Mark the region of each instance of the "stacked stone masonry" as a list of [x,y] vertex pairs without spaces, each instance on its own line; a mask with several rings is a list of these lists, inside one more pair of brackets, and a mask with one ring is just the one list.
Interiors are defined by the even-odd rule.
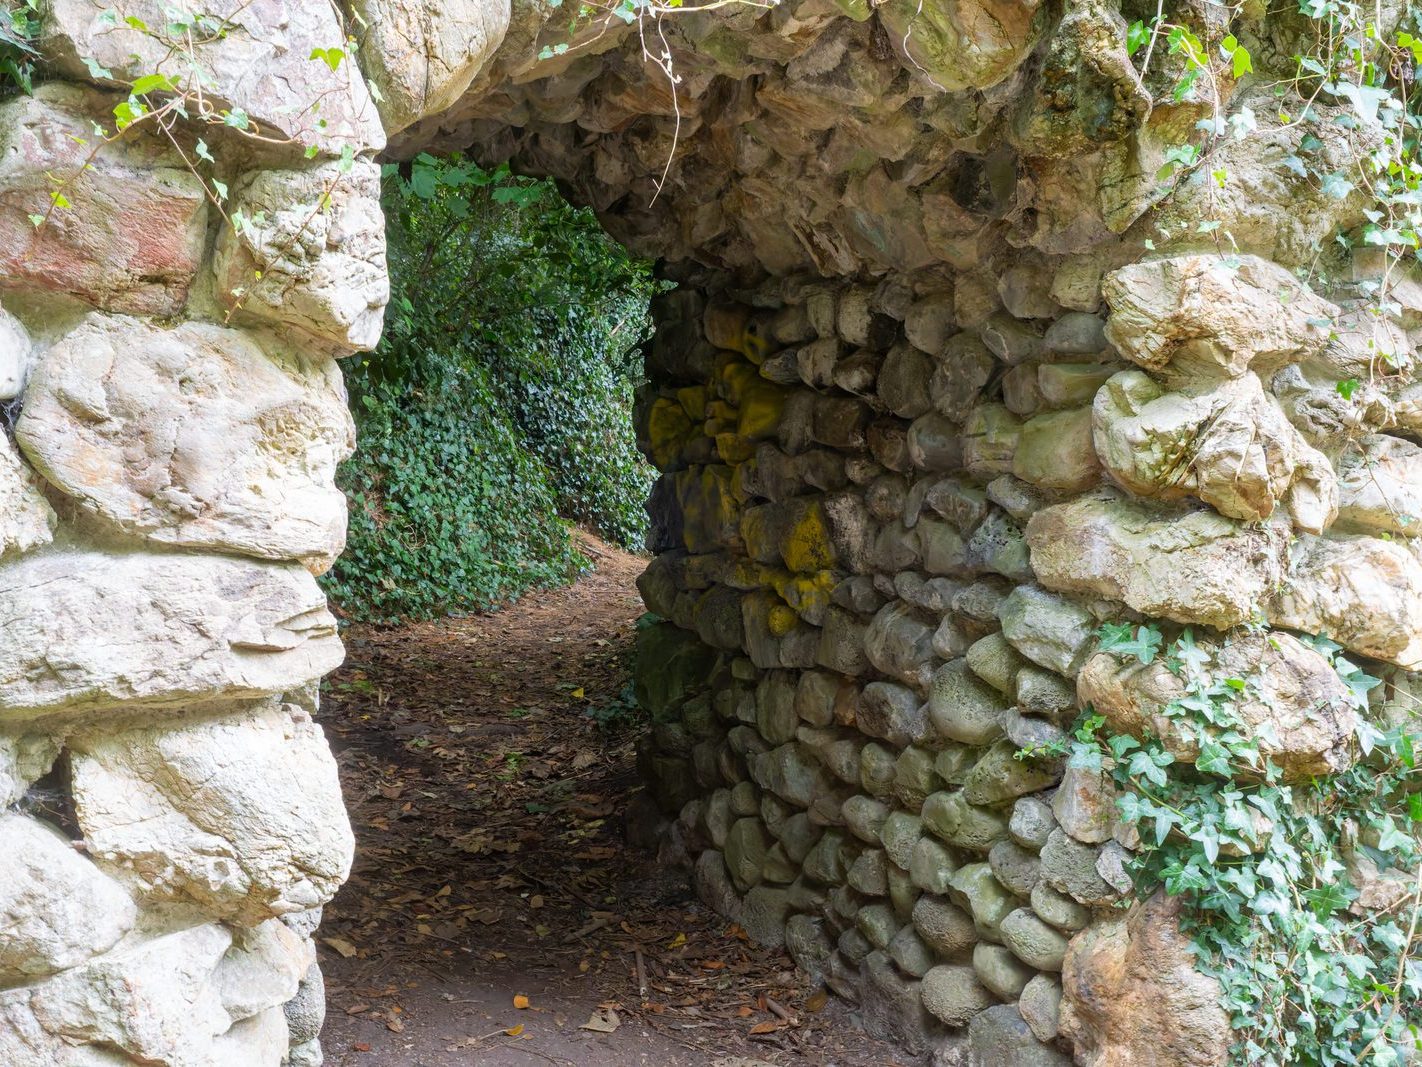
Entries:
[[[40,40],[46,75],[33,94],[0,101],[0,869],[0,1063],[68,1067],[313,1067],[321,1062],[322,985],[312,941],[322,908],[348,873],[354,843],[317,715],[317,681],[342,659],[337,627],[314,580],[342,550],[346,510],[333,473],[354,442],[337,358],[376,344],[388,291],[378,161],[454,149],[554,178],[678,287],[658,299],[638,431],[661,476],[649,505],[656,553],[640,588],[658,623],[640,631],[638,690],[655,723],[640,756],[650,795],[667,817],[666,854],[686,860],[702,899],[856,1004],[865,1025],[939,1064],[1196,1067],[1227,1062],[1228,1024],[1163,898],[1134,902],[1125,864],[1134,845],[1104,781],[1038,757],[1090,702],[1117,730],[1154,730],[1190,759],[1161,713],[1179,680],[1095,653],[1098,625],[1111,619],[1193,627],[1220,662],[1258,670],[1264,690],[1244,711],[1290,776],[1344,770],[1357,715],[1325,660],[1293,634],[1327,634],[1403,695],[1422,662],[1422,576],[1411,517],[1422,514],[1422,390],[1409,376],[1422,310],[1420,281],[1394,278],[1395,315],[1370,319],[1359,310],[1377,264],[1331,240],[1364,222],[1365,199],[1327,196],[1273,166],[1308,132],[1325,156],[1346,153],[1344,126],[1274,127],[1272,89],[1226,78],[1178,102],[1168,55],[1143,83],[1126,52],[1125,27],[1154,4],[977,0],[798,0],[671,15],[659,25],[675,79],[647,60],[637,27],[534,0],[231,2],[229,30],[175,52],[89,0],[51,0]],[[199,63],[208,100],[248,116],[261,138],[208,127],[90,140],[134,78]],[[1261,131],[1214,149],[1231,183],[1160,167],[1201,118],[1253,106]],[[1263,79],[1292,70],[1293,17],[1244,11],[1235,24]],[[334,66],[307,53],[343,44],[356,34],[355,60]],[[161,4],[135,0],[132,13],[161,26]],[[216,162],[192,169],[199,134]],[[50,211],[56,179],[71,207]]]

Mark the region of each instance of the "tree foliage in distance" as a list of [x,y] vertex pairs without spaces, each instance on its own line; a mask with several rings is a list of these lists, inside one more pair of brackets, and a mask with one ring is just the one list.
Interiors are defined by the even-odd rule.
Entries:
[[407,168],[385,167],[384,192],[393,291],[380,347],[344,363],[359,431],[358,452],[343,466],[339,480],[352,505],[348,549],[326,580],[328,590],[349,616],[383,621],[481,609],[527,590],[567,581],[583,562],[571,545],[566,521],[578,522],[629,548],[641,548],[652,472],[637,452],[631,417],[633,392],[642,375],[638,347],[649,329],[647,305],[655,285],[648,265],[633,258],[604,234],[592,213],[569,206],[549,183],[483,169],[458,157],[441,160],[422,154]]

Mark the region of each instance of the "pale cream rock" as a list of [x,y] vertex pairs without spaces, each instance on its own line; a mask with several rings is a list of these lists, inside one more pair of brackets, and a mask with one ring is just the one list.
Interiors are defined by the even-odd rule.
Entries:
[[503,40],[510,23],[510,0],[358,0],[351,6],[365,27],[359,53],[362,70],[380,94],[376,104],[387,132],[393,134],[421,118],[447,109],[465,92]]
[[354,841],[342,802],[336,766],[320,729],[295,707],[268,701],[224,718],[113,733],[93,732],[72,739],[75,809],[94,860],[146,900],[196,902],[206,913],[237,925],[254,926],[271,918],[319,906],[331,898],[349,873]]
[[23,553],[50,543],[57,524],[57,517],[37,485],[37,480],[17,452],[7,434],[0,430],[0,560]]
[[1347,443],[1338,464],[1340,499],[1338,519],[1340,528],[1358,532],[1392,534],[1414,537],[1422,535],[1422,447],[1404,439],[1378,434]]
[[[165,140],[147,136],[140,130],[95,150],[93,122],[112,123],[112,98],[56,82],[38,86],[34,96],[15,96],[0,105],[0,288],[65,294],[102,309],[168,316],[181,311],[202,260],[209,211],[202,184]],[[0,353],[0,379],[12,383],[17,369]],[[53,208],[51,196],[58,180],[69,208]],[[36,228],[31,215],[49,218]],[[15,342],[7,336],[0,348]]]
[[4,874],[0,881],[0,986],[28,982],[80,964],[112,947],[133,927],[136,907],[120,886],[98,869],[53,828],[20,814],[0,814],[0,856],[4,856]]
[[1117,600],[1148,616],[1226,629],[1250,619],[1279,579],[1288,530],[1277,524],[1252,528],[1209,511],[1167,511],[1103,491],[1035,512],[1025,529],[1033,567],[1041,584],[1049,589]]
[[389,290],[378,163],[359,159],[348,170],[337,162],[306,170],[260,170],[245,174],[232,188],[232,209],[246,217],[242,226],[221,228],[213,261],[218,296],[238,317],[292,326],[341,350],[374,348],[379,341]]
[[345,543],[346,500],[334,483],[337,465],[353,448],[354,432],[339,368],[328,359],[309,359],[245,332],[194,322],[167,329],[132,318],[94,314],[48,350],[31,379],[16,436],[27,457],[49,482],[119,529],[161,543],[303,562],[317,572],[327,569]]
[[31,339],[19,319],[0,306],[0,406],[12,401],[21,395],[33,361],[33,349]]
[[[1299,781],[1342,772],[1352,765],[1351,741],[1358,722],[1345,685],[1325,658],[1288,633],[1276,632],[1265,635],[1237,633],[1223,640],[1199,636],[1198,645],[1211,659],[1206,673],[1213,679],[1237,678],[1246,681],[1246,688],[1229,708],[1242,723],[1241,732],[1259,739],[1261,753],[1281,769],[1286,780]],[[1077,678],[1079,700],[1105,717],[1112,731],[1142,737],[1148,732],[1161,739],[1166,749],[1182,763],[1192,763],[1200,753],[1193,725],[1168,717],[1166,707],[1187,695],[1186,683],[1159,658],[1148,665],[1121,661],[1107,652],[1090,657]]]
[[[105,87],[126,86],[142,76],[161,72],[183,88],[192,88],[199,70],[207,104],[215,112],[244,111],[260,135],[293,141],[287,150],[295,158],[309,145],[328,155],[339,155],[344,148],[377,151],[386,143],[380,119],[358,67],[346,54],[334,69],[313,50],[347,50],[346,35],[333,5],[285,0],[229,0],[205,10],[210,28],[193,48],[166,33],[169,7],[159,0],[131,0],[116,18],[111,6],[96,0],[53,0],[47,6],[41,34],[47,55],[65,77],[78,81],[96,81]],[[150,29],[146,32],[126,22],[136,17]],[[92,74],[89,61],[109,74]],[[226,28],[220,36],[210,33],[219,23]]]
[[1267,395],[1254,374],[1190,385],[1171,393],[1140,371],[1125,371],[1112,377],[1097,395],[1094,405],[1094,443],[1103,464],[1116,483],[1138,495],[1173,501],[1192,494],[1228,517],[1253,522],[1270,517],[1298,479],[1304,483],[1299,492],[1319,501],[1322,514],[1309,511],[1302,514],[1312,532],[1322,532],[1336,509],[1337,486],[1326,458],[1306,442]]
[[1351,651],[1396,664],[1408,670],[1422,669],[1422,561],[1414,541],[1390,541],[1369,537],[1318,537],[1303,535],[1293,547],[1289,563],[1278,588],[1267,604],[1267,616],[1271,624],[1311,634],[1324,634]]
[[1329,339],[1330,324],[1339,312],[1336,306],[1317,296],[1282,267],[1254,256],[1239,256],[1237,268],[1217,254],[1191,254],[1130,264],[1107,275],[1102,288],[1111,312],[1106,329],[1107,338],[1122,355],[1148,370],[1182,378],[1197,376],[1237,377],[1253,366],[1262,373],[1322,351]]
[[258,564],[223,556],[65,549],[25,556],[0,568],[0,719],[23,719],[58,710],[82,712],[128,704],[179,706],[198,700],[248,698],[283,692],[318,678],[339,666],[344,653],[323,594],[309,573],[297,565]]

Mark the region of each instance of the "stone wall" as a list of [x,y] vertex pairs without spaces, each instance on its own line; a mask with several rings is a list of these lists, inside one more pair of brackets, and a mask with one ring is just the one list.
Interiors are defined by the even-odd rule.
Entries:
[[[650,505],[656,554],[641,587],[660,623],[641,633],[640,695],[657,722],[641,757],[652,795],[669,817],[667,853],[687,858],[704,899],[859,1004],[868,1025],[944,1063],[1201,1065],[1224,1062],[1229,1030],[1209,981],[1194,971],[1168,901],[1129,902],[1127,833],[1102,782],[1039,756],[1088,700],[1119,729],[1158,728],[1173,678],[1094,654],[1097,625],[1108,619],[1192,625],[1219,660],[1258,669],[1267,698],[1246,707],[1287,773],[1303,777],[1347,767],[1355,714],[1325,661],[1289,633],[1326,633],[1404,692],[1422,659],[1422,579],[1407,517],[1422,513],[1422,406],[1408,376],[1422,288],[1396,277],[1389,317],[1364,314],[1375,266],[1331,239],[1365,220],[1361,195],[1327,196],[1275,165],[1298,148],[1339,160],[1368,136],[1337,124],[1279,125],[1271,89],[1224,77],[1177,101],[1167,55],[1143,83],[1124,48],[1131,5],[807,0],[667,18],[657,29],[678,81],[648,62],[638,28],[541,4],[353,0],[348,24],[324,4],[234,3],[232,25],[174,53],[91,0],[53,0],[41,40],[48,81],[0,110],[0,853],[0,1064],[318,1065],[322,995],[311,935],[349,867],[353,843],[317,714],[316,681],[341,660],[338,631],[314,579],[342,548],[345,510],[332,473],[353,442],[337,358],[376,343],[387,290],[376,156],[455,148],[554,177],[680,286],[659,300],[640,419],[646,452],[663,472]],[[143,125],[102,144],[94,134],[138,75],[204,67],[203,100],[251,123]],[[1248,108],[1262,129],[1212,148],[1224,180],[1160,167],[1200,119]],[[1239,16],[1261,78],[1293,69],[1291,16]],[[306,56],[346,41],[357,34],[359,67]]]

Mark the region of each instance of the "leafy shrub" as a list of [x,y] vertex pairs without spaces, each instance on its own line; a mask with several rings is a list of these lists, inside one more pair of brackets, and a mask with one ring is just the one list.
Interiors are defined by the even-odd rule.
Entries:
[[346,552],[326,580],[328,590],[349,616],[381,620],[481,609],[527,590],[569,580],[582,562],[571,545],[564,520],[580,522],[630,549],[642,547],[646,518],[642,506],[654,475],[636,451],[631,415],[633,393],[642,373],[637,348],[648,330],[647,304],[654,285],[648,265],[632,259],[605,235],[590,212],[571,208],[547,182],[514,177],[505,169],[489,172],[457,157],[441,161],[423,154],[406,169],[385,168],[385,195],[393,292],[383,340],[375,352],[344,364],[360,435],[357,453],[342,468],[339,482],[351,500],[351,528]]

